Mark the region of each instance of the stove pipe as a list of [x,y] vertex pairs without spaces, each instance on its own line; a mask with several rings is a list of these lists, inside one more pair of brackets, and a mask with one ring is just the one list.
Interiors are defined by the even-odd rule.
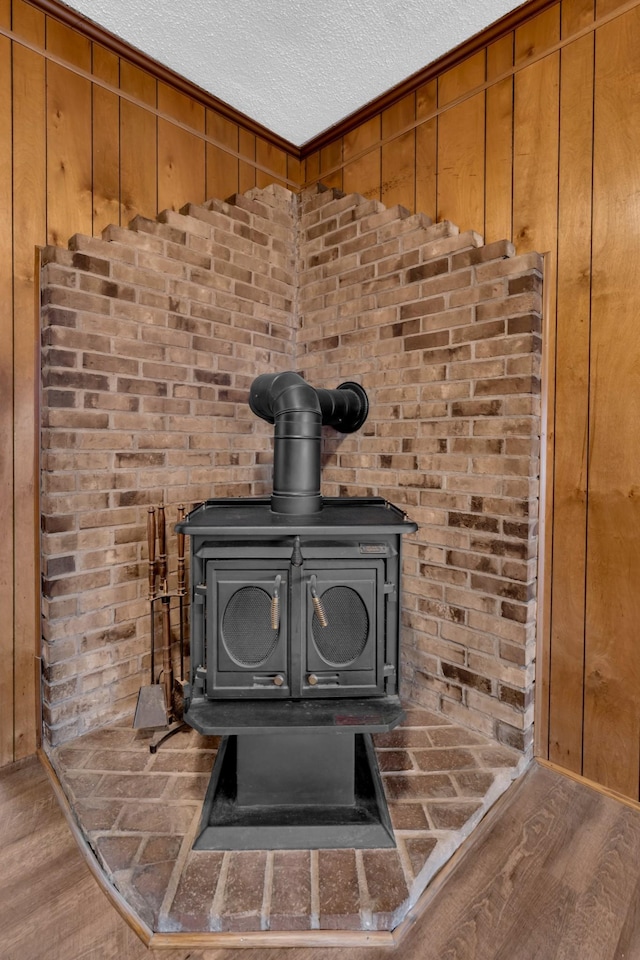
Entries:
[[281,514],[304,515],[318,512],[323,508],[320,491],[321,455],[321,429],[324,424],[344,433],[356,432],[364,423],[368,413],[368,399],[365,390],[357,383],[346,381],[333,390],[312,388],[299,374],[291,371],[281,373],[260,375],[251,384],[249,404],[253,413],[275,426],[272,511]]

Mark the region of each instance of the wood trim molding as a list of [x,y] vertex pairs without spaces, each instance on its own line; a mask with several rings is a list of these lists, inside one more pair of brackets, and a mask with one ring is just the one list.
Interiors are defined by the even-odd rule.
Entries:
[[56,0],[26,0],[30,5],[70,27],[79,33],[151,74],[154,78],[172,86],[199,103],[215,111],[231,121],[240,125],[261,138],[292,155],[296,159],[301,160],[301,148],[295,145],[234,108],[126,42],[109,31]]
[[308,141],[300,148],[303,160],[351,131],[428,82],[436,78],[444,72],[453,68],[484,47],[498,40],[546,9],[557,4],[560,0],[528,0],[528,1],[438,59],[429,64],[317,136]]
[[640,812],[640,802],[572,771],[542,757],[536,757],[535,762],[540,766],[553,771],[602,795],[614,800],[628,807],[637,812]]

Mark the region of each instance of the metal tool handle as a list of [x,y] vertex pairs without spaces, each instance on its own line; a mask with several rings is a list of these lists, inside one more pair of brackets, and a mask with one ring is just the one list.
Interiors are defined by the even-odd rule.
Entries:
[[158,522],[159,570],[160,588],[165,594],[167,591],[167,565],[166,542],[166,534],[165,511],[164,505],[158,506]]
[[156,596],[156,561],[155,557],[156,537],[156,525],[155,508],[152,506],[148,508],[147,523],[148,561],[149,597],[150,601]]
[[[185,585],[185,534],[178,531],[177,536],[177,592],[179,596],[184,596],[186,592]],[[178,522],[183,521],[185,516],[185,508],[183,504],[177,506],[177,516]]]
[[316,591],[316,577],[312,576],[310,583],[310,589],[313,606],[318,620],[321,626],[325,629],[328,625],[328,619],[322,602]]
[[282,577],[279,574],[276,578],[271,603],[271,626],[274,631],[279,630],[280,622],[280,589]]

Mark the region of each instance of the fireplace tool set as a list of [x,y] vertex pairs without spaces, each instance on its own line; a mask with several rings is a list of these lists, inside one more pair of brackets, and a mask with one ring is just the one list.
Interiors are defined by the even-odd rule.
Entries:
[[[177,532],[177,590],[170,593],[168,586],[168,560],[167,555],[165,506],[161,505],[157,509],[150,505],[147,516],[148,571],[148,595],[150,619],[150,684],[140,688],[133,724],[134,728],[169,728],[150,746],[151,752],[155,752],[160,743],[183,726],[184,695],[185,607],[185,534]],[[171,620],[171,601],[177,598],[179,613],[179,651],[180,677],[174,677]],[[158,603],[161,607],[162,664],[156,676],[156,620]],[[182,504],[177,507],[177,522],[184,520],[185,509]]]

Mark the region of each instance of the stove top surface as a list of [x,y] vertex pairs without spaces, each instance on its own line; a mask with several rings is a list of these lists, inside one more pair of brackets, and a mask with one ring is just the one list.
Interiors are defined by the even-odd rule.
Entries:
[[418,527],[400,509],[381,498],[324,498],[322,510],[315,514],[297,515],[280,514],[272,511],[270,498],[222,498],[208,500],[191,511],[187,517],[176,525],[176,531],[190,535],[206,535],[215,530],[218,535],[234,535],[239,538],[285,530],[294,534],[307,534],[321,531],[323,535],[344,533],[364,535],[383,531],[389,533],[407,533],[415,531]]

